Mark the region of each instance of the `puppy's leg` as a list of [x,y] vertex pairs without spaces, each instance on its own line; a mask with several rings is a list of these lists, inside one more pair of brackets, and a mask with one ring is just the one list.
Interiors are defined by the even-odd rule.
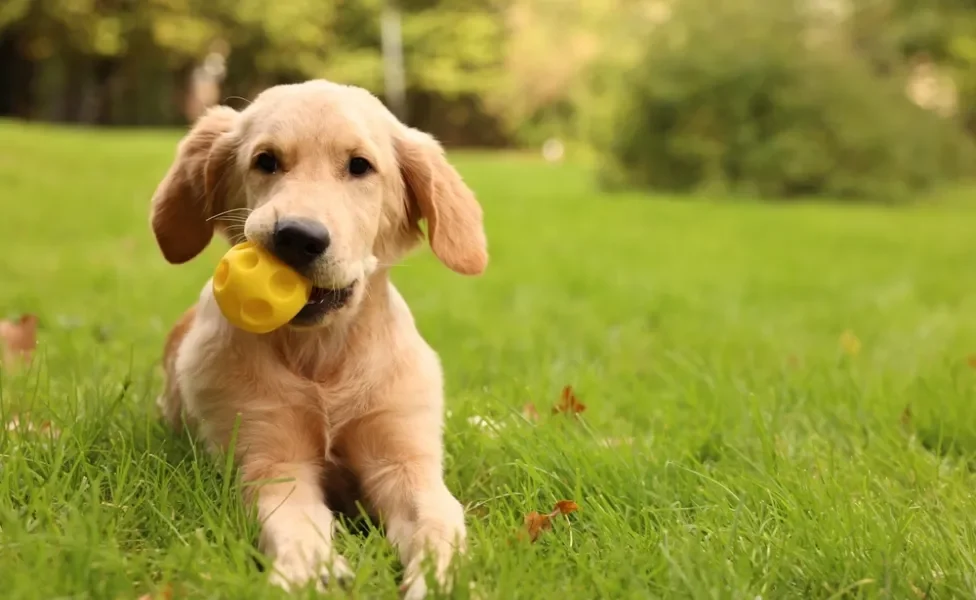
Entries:
[[426,596],[427,591],[423,569],[428,558],[433,564],[437,581],[444,592],[450,591],[448,568],[455,553],[464,552],[466,534],[462,506],[447,489],[442,475],[441,418],[437,411],[423,409],[405,415],[391,411],[368,416],[353,424],[342,441],[351,464],[358,475],[367,501],[384,522],[388,538],[395,546],[406,569],[404,579],[407,600],[417,600]]
[[260,412],[241,423],[238,438],[238,458],[242,471],[246,498],[255,504],[261,525],[259,543],[261,551],[273,560],[272,582],[288,590],[314,580],[320,589],[332,578],[341,581],[352,577],[352,572],[343,558],[334,552],[332,547],[333,515],[326,505],[321,485],[322,481],[324,452],[323,442],[309,425],[318,421],[303,411],[279,407],[274,411]]
[[165,376],[165,388],[156,402],[163,420],[175,431],[181,432],[183,423],[183,401],[179,388],[176,367],[178,352],[196,317],[196,304],[183,314],[168,334],[164,348],[163,359],[163,365]]

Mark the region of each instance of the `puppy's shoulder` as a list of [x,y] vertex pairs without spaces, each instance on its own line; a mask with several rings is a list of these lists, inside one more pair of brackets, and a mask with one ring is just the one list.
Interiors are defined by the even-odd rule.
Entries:
[[197,304],[193,304],[181,315],[172,328],[167,336],[164,346],[163,359],[168,371],[174,363],[180,347],[187,336],[196,318],[197,312]]

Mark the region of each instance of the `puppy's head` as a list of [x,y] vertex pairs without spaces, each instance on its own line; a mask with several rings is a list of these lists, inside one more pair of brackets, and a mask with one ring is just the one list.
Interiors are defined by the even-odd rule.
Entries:
[[399,260],[421,238],[420,219],[426,220],[431,249],[446,266],[461,274],[479,275],[488,264],[481,209],[473,194],[446,159],[439,144],[428,135],[403,125],[373,96],[362,89],[320,81],[269,88],[241,113],[227,107],[215,107],[201,117],[181,143],[175,161],[153,196],[151,224],[162,253],[172,263],[184,263],[203,251],[216,231],[233,242],[247,240],[260,244],[313,282],[312,298],[291,324],[304,327],[328,324],[336,316],[354,311],[362,299],[370,274]]

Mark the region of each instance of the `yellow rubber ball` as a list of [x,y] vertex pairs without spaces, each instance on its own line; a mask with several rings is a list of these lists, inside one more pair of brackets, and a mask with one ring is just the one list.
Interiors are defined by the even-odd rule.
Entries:
[[310,281],[299,274],[261,247],[249,242],[244,242],[233,247],[221,258],[213,278],[213,292],[218,305],[225,318],[234,326],[251,333],[268,333],[283,326],[293,319],[307,302],[312,288]]

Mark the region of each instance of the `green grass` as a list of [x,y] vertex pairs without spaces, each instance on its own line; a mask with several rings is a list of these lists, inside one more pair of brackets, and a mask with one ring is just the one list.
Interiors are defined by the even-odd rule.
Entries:
[[[905,208],[688,202],[634,195],[601,196],[584,170],[511,155],[461,155],[456,162],[485,204],[493,263],[483,279],[464,279],[439,266],[425,249],[395,271],[395,280],[411,305],[422,332],[443,357],[449,401],[447,482],[468,509],[471,552],[459,575],[485,598],[709,598],[974,597],[976,588],[976,371],[966,363],[976,346],[976,206],[957,200]],[[152,402],[160,383],[157,361],[167,327],[194,299],[222,250],[218,244],[189,266],[169,267],[157,253],[148,228],[147,201],[171,158],[178,133],[72,131],[0,123],[0,313],[36,312],[41,318],[39,357],[30,372],[2,374],[3,420],[29,412],[34,421],[50,420],[61,435],[0,432],[0,596],[13,599],[88,598],[131,599],[174,582],[188,598],[283,598],[257,566],[256,527],[237,498],[231,472],[211,462],[189,439],[168,433],[156,420]],[[400,568],[380,532],[342,533],[337,543],[358,571],[354,598],[395,597]],[[530,545],[515,539],[526,512],[548,510],[559,499],[575,499],[583,508]],[[567,383],[588,407],[580,422],[548,413]],[[861,339],[860,353],[846,353],[838,341],[846,330]],[[544,415],[537,425],[519,416],[528,401]],[[468,419],[491,418],[497,428],[485,430]]]

